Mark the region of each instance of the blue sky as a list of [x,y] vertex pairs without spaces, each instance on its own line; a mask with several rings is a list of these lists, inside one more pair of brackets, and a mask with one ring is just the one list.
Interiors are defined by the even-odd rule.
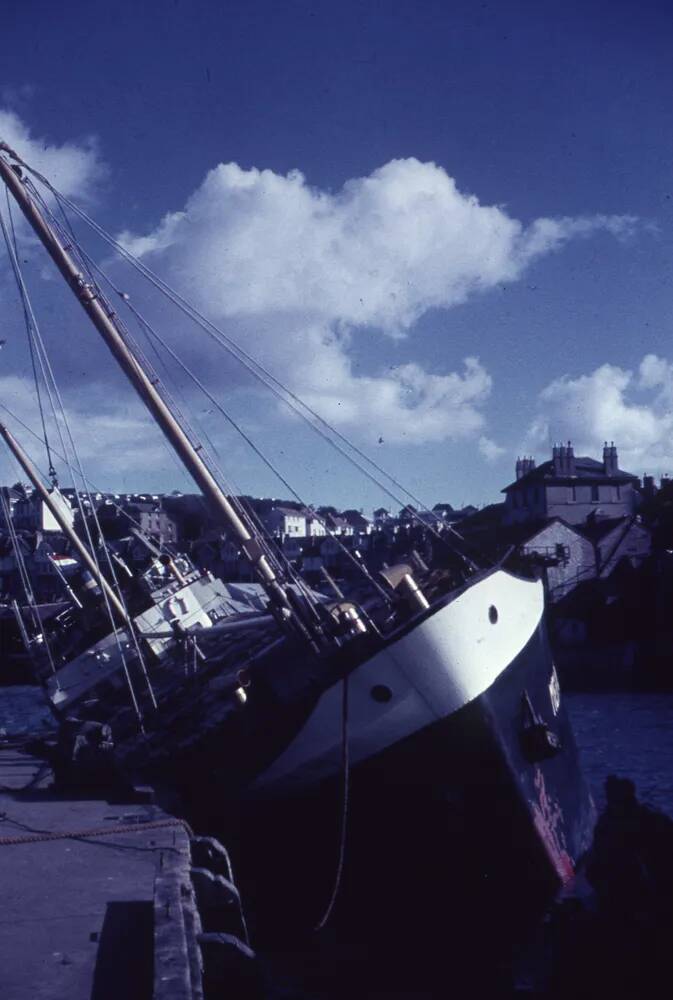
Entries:
[[[673,374],[671,265],[673,210],[673,11],[668,3],[354,3],[70,3],[58,11],[52,3],[27,2],[6,13],[0,86],[0,122],[25,141],[26,156],[47,145],[52,167],[64,145],[82,154],[77,163],[58,161],[65,185],[82,191],[91,212],[208,311],[378,460],[429,502],[489,502],[511,478],[515,457],[523,448],[544,460],[552,438],[570,438],[594,454],[605,436],[615,440],[629,472],[673,472]],[[88,435],[82,444],[92,476],[103,486],[162,488],[186,486],[112,373],[108,383],[104,357],[74,312],[50,304],[53,287],[35,264],[34,297],[58,330],[44,328],[46,339],[59,344],[64,392]],[[188,357],[308,499],[369,507],[387,499],[308,438],[268,400],[261,399],[193,334],[150,305]],[[194,402],[236,483],[246,491],[284,494],[233,440],[211,426],[207,406]],[[27,364],[13,310],[7,307],[2,335],[9,343],[0,358],[4,393],[20,410]]]

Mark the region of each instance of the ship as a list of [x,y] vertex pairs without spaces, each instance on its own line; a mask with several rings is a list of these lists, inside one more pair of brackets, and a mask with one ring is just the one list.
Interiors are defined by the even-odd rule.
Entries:
[[[414,897],[424,881],[440,881],[453,906],[473,905],[474,927],[499,924],[503,939],[513,898],[545,899],[571,881],[591,840],[595,811],[580,765],[546,632],[543,584],[503,564],[480,566],[455,533],[442,536],[447,559],[430,568],[417,556],[373,576],[362,566],[367,597],[352,600],[332,581],[317,590],[284,561],[248,507],[221,487],[217,469],[207,458],[119,315],[71,228],[66,230],[55,209],[75,206],[6,145],[0,142],[0,173],[8,190],[69,287],[200,490],[212,512],[247,557],[255,577],[251,584],[226,583],[200,570],[179,553],[152,552],[148,570],[137,579],[117,557],[81,539],[64,513],[55,483],[48,487],[12,431],[3,422],[0,434],[68,538],[81,571],[70,605],[27,637],[36,669],[58,719],[93,718],[110,726],[119,759],[128,771],[174,785],[208,823],[234,814],[246,830],[245,845],[258,845],[257,888],[282,869],[287,881],[281,909],[295,893],[323,894],[337,872],[328,916],[337,898],[356,898],[356,884],[370,902]],[[364,903],[358,910],[364,928],[378,919]],[[15,273],[21,261],[5,233]],[[26,285],[19,271],[16,281],[25,303]]]

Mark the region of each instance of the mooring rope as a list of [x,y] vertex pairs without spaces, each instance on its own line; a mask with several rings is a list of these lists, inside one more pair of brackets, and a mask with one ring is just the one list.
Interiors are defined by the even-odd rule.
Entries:
[[337,901],[340,891],[344,872],[350,796],[350,755],[348,726],[349,722],[349,678],[347,674],[343,680],[342,699],[342,806],[339,841],[338,859],[332,893],[323,916],[315,926],[314,931],[321,931],[329,921]]
[[19,844],[33,843],[63,839],[79,839],[104,836],[122,833],[136,833],[142,830],[155,829],[170,827],[182,827],[190,839],[195,836],[187,821],[177,818],[168,818],[164,820],[143,821],[110,827],[85,829],[77,831],[39,832],[33,834],[9,837],[0,837],[0,845],[5,846]]

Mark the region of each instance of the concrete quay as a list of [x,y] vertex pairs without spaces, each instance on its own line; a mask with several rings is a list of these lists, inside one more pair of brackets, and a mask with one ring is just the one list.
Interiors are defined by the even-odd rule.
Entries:
[[235,890],[222,876],[201,866],[224,849],[205,838],[192,839],[190,828],[152,803],[151,796],[125,796],[136,802],[117,801],[102,790],[91,797],[73,797],[55,791],[50,767],[17,745],[0,744],[0,997],[8,1000],[203,1000],[204,954],[215,949],[217,967],[225,965],[216,945],[223,935],[202,932],[213,929],[202,923],[196,899],[203,886],[216,901],[214,913],[239,899]]

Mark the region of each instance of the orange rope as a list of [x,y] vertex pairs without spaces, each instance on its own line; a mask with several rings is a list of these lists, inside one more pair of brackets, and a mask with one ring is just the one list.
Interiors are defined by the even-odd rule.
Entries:
[[77,831],[70,831],[37,833],[26,836],[0,837],[0,845],[7,845],[66,839],[74,839],[104,836],[117,833],[127,833],[138,832],[142,830],[155,829],[176,826],[182,827],[191,839],[194,835],[187,821],[175,818],[170,819],[136,823],[106,828],[96,828]]

